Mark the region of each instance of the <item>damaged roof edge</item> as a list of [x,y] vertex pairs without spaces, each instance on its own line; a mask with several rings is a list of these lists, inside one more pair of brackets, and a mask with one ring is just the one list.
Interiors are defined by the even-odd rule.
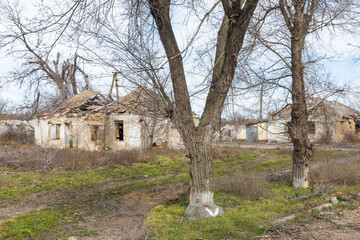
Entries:
[[50,116],[56,114],[78,113],[93,112],[103,112],[107,114],[114,113],[128,113],[145,114],[154,113],[162,115],[166,115],[166,111],[161,106],[162,99],[160,95],[145,87],[139,87],[115,101],[110,102],[98,91],[90,90],[86,90],[64,101],[56,106],[47,109],[36,116],[41,117]]
[[73,109],[79,108],[86,104],[89,101],[93,99],[98,96],[100,96],[104,99],[99,101],[101,105],[105,105],[105,103],[106,99],[101,95],[99,91],[90,90],[86,90],[78,94],[68,99],[67,99],[56,106],[51,107],[40,113],[36,115],[37,117],[48,116],[59,113],[60,114],[65,114],[72,110]]

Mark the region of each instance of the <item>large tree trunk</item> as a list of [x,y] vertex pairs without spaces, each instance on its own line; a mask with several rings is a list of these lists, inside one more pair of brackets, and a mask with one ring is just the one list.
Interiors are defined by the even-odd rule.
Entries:
[[189,156],[191,161],[190,166],[190,174],[191,178],[190,185],[190,202],[185,212],[185,217],[192,219],[198,219],[217,216],[218,215],[226,213],[222,208],[214,204],[213,175],[213,171],[211,151],[211,140],[213,133],[213,128],[209,125],[204,128],[198,128],[194,143],[193,145],[188,147],[189,151]]
[[216,125],[221,115],[222,108],[233,79],[239,54],[250,19],[256,7],[258,0],[238,1],[222,0],[225,13],[221,27],[218,34],[214,70],[210,88],[205,105],[204,111],[201,117],[199,125],[196,127],[194,123],[181,53],[179,49],[173,32],[169,14],[171,4],[171,0],[148,0],[152,15],[156,23],[158,32],[169,62],[175,104],[170,111],[172,119],[181,135],[191,160],[190,173],[191,177],[190,194],[190,203],[185,213],[186,217],[193,219],[205,218],[224,213],[224,210],[214,204],[213,191],[213,179],[212,160],[210,151],[211,145],[211,138]]
[[291,33],[292,75],[292,97],[293,105],[292,103],[291,121],[289,125],[290,134],[293,144],[293,187],[298,188],[304,188],[309,187],[309,180],[310,158],[312,154],[312,145],[309,140],[308,135],[308,113],[306,103],[303,65],[302,54],[304,47],[305,38],[308,25],[308,21],[304,13],[304,1],[300,3],[295,4],[295,15],[293,19],[293,25]]

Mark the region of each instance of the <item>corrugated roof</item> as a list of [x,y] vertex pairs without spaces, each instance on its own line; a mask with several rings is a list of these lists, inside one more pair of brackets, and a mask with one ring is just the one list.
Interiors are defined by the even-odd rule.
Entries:
[[64,101],[58,105],[53,107],[51,107],[36,116],[46,116],[56,114],[65,114],[72,111],[76,112],[85,111],[89,111],[97,109],[100,107],[102,107],[104,102],[97,97],[99,96],[100,92],[92,90],[86,90]]

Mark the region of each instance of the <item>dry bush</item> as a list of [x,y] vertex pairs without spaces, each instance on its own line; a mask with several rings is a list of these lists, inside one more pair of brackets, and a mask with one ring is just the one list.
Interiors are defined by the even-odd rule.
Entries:
[[180,154],[184,154],[184,150],[173,150],[165,148],[161,149],[135,150],[124,150],[120,151],[116,150],[111,150],[89,151],[77,149],[44,148],[37,146],[15,144],[0,145],[0,166],[13,168],[24,171],[34,171],[55,169],[72,170],[78,170],[95,169],[100,167],[113,168],[119,165],[130,165],[135,162],[147,162],[152,160],[157,155],[173,156]]
[[7,145],[26,144],[34,144],[35,140],[34,138],[34,134],[28,133],[24,130],[24,131],[19,130],[15,130],[11,128],[8,131],[0,136],[0,144],[3,145]]
[[51,165],[55,155],[58,150],[56,149],[50,149],[42,148],[37,146],[19,145],[7,145],[1,146],[0,153],[0,166],[18,169],[24,171],[42,170],[46,170],[50,169],[50,165]]
[[321,163],[316,169],[312,169],[310,173],[311,178],[314,183],[326,184],[335,185],[356,185],[360,184],[360,167],[359,162],[351,162],[335,163],[328,161]]
[[346,132],[344,136],[344,140],[345,142],[349,142],[353,143],[358,142],[359,139],[358,138],[356,133],[352,131],[347,131],[349,132]]
[[13,168],[24,171],[35,171],[56,169],[73,170],[95,169],[101,167],[106,167],[111,168],[120,165],[129,165],[132,163],[141,161],[138,151],[95,151],[93,152],[75,149],[44,148],[37,146],[28,146],[11,145],[9,146],[1,146],[0,153],[0,166]]
[[258,199],[262,197],[266,197],[267,195],[266,189],[265,182],[261,180],[256,178],[256,176],[248,175],[239,175],[236,177],[231,179],[225,183],[221,184],[220,183],[217,187],[219,191],[243,197],[248,197],[252,199]]
[[232,157],[236,151],[236,149],[231,147],[213,147],[211,150],[211,155],[213,158],[214,159],[226,159]]
[[285,183],[292,184],[292,173],[290,172],[286,172],[282,173],[272,173],[267,176],[266,180],[269,182],[274,182]]
[[110,168],[115,167],[118,165],[129,165],[132,163],[142,161],[139,157],[139,152],[135,150],[111,151],[107,151],[103,150],[99,151],[89,151],[77,149],[60,149],[56,154],[51,165],[52,168],[69,170],[73,170],[94,169],[101,167],[105,167]]
[[317,143],[322,144],[331,144],[333,142],[332,137],[333,137],[331,132],[332,131],[328,130],[326,131],[320,135],[321,136],[317,139]]
[[263,151],[260,149],[240,148],[230,147],[213,147],[211,150],[211,155],[213,159],[225,160],[235,156],[243,155],[248,154],[252,154],[256,153],[257,154],[261,154],[259,153]]
[[95,169],[101,167],[111,168],[115,167],[119,165],[130,165],[136,162],[148,162],[152,160],[157,155],[172,156],[183,153],[183,150],[173,150],[166,148],[161,148],[157,149],[153,149],[141,150],[111,150],[89,151],[77,149],[63,149],[58,151],[54,158],[53,163],[51,166],[53,168],[71,170],[91,169]]

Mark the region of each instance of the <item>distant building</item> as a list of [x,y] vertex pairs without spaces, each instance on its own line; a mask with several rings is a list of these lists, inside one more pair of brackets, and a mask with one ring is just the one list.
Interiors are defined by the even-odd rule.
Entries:
[[[318,99],[311,99],[308,104],[309,116],[309,137],[312,142],[340,142],[350,138],[353,140],[360,139],[360,112],[350,107],[335,101],[330,101]],[[241,140],[249,142],[265,141],[274,142],[289,142],[291,141],[288,128],[288,124],[291,119],[291,108],[287,107],[276,113],[269,115],[269,119],[266,121],[250,123],[246,125],[233,125],[227,124],[214,134],[214,139],[217,141],[236,141]]]
[[[309,120],[308,124],[309,130],[309,137],[312,142],[339,142],[345,140],[347,138],[360,139],[360,112],[350,107],[335,101],[329,101],[316,98],[308,101]],[[291,119],[291,108],[289,107],[273,115],[271,119],[268,122],[269,141],[278,141],[290,139],[288,132],[288,123]]]

